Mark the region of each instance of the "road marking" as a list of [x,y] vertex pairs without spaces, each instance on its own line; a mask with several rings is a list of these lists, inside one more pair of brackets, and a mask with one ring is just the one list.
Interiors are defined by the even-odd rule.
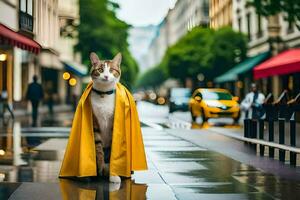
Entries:
[[157,130],[163,130],[164,128],[160,125],[146,120],[140,119],[141,122],[148,126]]
[[166,125],[171,128],[176,128],[191,129],[192,125],[191,123],[177,118],[174,116],[170,114],[168,117],[168,121]]

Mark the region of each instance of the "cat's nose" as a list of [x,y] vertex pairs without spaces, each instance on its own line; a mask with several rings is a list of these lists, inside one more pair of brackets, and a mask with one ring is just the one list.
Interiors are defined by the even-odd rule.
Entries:
[[104,76],[104,77],[107,81],[108,77],[108,76]]

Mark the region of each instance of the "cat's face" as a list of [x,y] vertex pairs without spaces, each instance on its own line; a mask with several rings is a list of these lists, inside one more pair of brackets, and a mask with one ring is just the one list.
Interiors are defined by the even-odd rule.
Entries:
[[94,53],[92,52],[90,55],[90,59],[92,64],[91,75],[92,80],[97,83],[104,84],[104,85],[109,84],[115,83],[119,81],[121,74],[121,70],[120,66],[122,57],[120,53],[117,54],[113,59],[114,60],[100,60],[98,56]]

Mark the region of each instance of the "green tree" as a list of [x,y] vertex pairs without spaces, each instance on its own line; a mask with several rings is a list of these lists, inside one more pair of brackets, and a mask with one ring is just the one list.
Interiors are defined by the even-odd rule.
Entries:
[[154,88],[160,85],[165,81],[167,77],[165,73],[161,67],[159,66],[152,68],[143,73],[137,80],[136,85],[137,88]]
[[90,66],[89,56],[90,52],[95,52],[99,55],[100,59],[111,59],[119,52],[121,52],[123,56],[122,67],[122,73],[121,82],[130,87],[131,87],[133,83],[138,72],[138,68],[137,64],[131,55],[128,49],[128,45],[127,41],[128,35],[128,30],[130,26],[116,17],[115,11],[118,7],[118,4],[110,2],[109,0],[79,0],[80,10],[80,24],[78,28],[79,36],[79,41],[76,49],[81,52],[83,61],[86,65]]
[[237,62],[245,58],[246,52],[246,41],[245,36],[240,33],[234,32],[231,28],[227,27],[215,31],[207,28],[196,27],[182,38],[174,45],[169,48],[166,53],[160,66],[166,71],[169,76],[179,79],[183,84],[187,77],[191,78],[195,80],[198,74],[203,74],[206,80],[210,80],[228,70]]
[[298,0],[248,0],[248,4],[254,6],[256,9],[257,13],[258,13],[264,16],[268,16],[275,15],[279,13],[285,13],[286,15],[285,20],[292,24],[296,24],[297,28],[300,29],[300,22],[299,24],[300,18],[300,1]]
[[198,73],[203,70],[208,71],[207,64],[209,57],[210,46],[212,42],[212,37],[213,31],[209,29],[195,28],[181,39],[174,45],[169,48],[166,53],[160,66],[165,69],[165,70],[170,77],[178,78],[181,82],[185,81],[186,77],[192,77]]
[[223,74],[239,62],[245,59],[247,50],[247,42],[246,37],[242,34],[238,32],[233,31],[231,27],[226,27],[216,30],[213,37],[214,38],[210,50],[211,56],[210,54],[211,63],[208,64],[212,66],[212,70],[210,76],[210,77],[214,78],[218,75]]

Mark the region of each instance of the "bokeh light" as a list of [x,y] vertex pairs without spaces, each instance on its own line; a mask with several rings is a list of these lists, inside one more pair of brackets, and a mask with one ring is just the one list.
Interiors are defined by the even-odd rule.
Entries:
[[71,78],[69,81],[69,83],[71,86],[75,86],[77,82],[77,81],[75,78]]
[[6,61],[7,57],[7,55],[5,54],[0,54],[0,61]]
[[70,77],[71,76],[70,73],[66,72],[63,73],[63,78],[64,80],[68,80]]

